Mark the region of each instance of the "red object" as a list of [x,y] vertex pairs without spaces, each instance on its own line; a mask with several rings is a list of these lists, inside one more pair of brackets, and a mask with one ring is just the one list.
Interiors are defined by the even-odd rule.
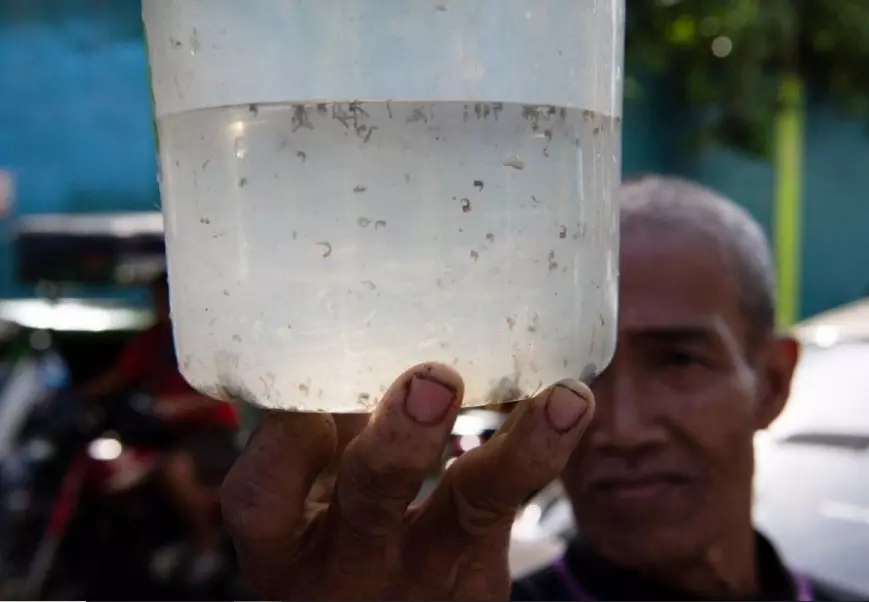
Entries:
[[[189,385],[179,371],[174,348],[171,325],[167,323],[159,323],[138,334],[128,345],[115,366],[128,381],[142,387],[149,393],[157,397],[185,395],[201,395]],[[209,410],[192,414],[183,414],[176,421],[188,424],[219,424],[235,428],[238,424],[238,417],[235,407],[228,402],[217,401]]]
[[51,538],[60,538],[65,532],[75,512],[78,502],[79,494],[87,476],[90,465],[90,458],[83,453],[75,457],[63,479],[58,497],[53,507],[46,529],[46,535]]

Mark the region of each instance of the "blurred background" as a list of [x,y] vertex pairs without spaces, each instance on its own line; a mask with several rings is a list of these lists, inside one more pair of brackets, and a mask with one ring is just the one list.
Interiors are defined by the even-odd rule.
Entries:
[[[134,583],[138,597],[233,599],[238,585],[231,576],[204,589],[171,588],[153,565],[153,551],[164,544],[146,519],[158,511],[143,493],[123,504],[126,514],[106,523],[105,501],[113,489],[127,491],[147,480],[148,462],[141,458],[105,478],[123,480],[93,492],[71,463],[77,449],[88,448],[89,457],[111,462],[124,457],[117,425],[105,436],[105,416],[73,417],[75,436],[58,426],[57,398],[104,371],[131,336],[150,324],[152,316],[145,283],[162,270],[163,252],[154,131],[140,3],[135,0],[0,0],[0,425],[3,498],[0,513],[0,581],[4,599],[98,599],[97,585],[120,600]],[[780,327],[795,328],[808,348],[795,389],[803,410],[758,445],[766,451],[758,514],[795,562],[823,573],[844,590],[869,596],[869,583],[854,558],[869,558],[869,342],[869,236],[869,3],[850,0],[628,0],[624,114],[623,175],[651,172],[682,175],[709,185],[744,205],[761,222],[773,242],[777,264]],[[565,536],[571,529],[556,491],[530,507],[517,531],[521,540]],[[491,415],[474,412],[458,425],[454,454],[478,444],[494,428]],[[801,503],[788,503],[789,475],[807,465],[806,453],[818,472],[802,482]],[[76,521],[85,523],[88,543],[69,544]],[[118,554],[139,556],[133,569],[121,562],[105,576]],[[536,562],[530,557],[517,559],[517,572]],[[101,578],[83,557],[99,558]],[[161,516],[152,522],[170,530],[170,519]]]

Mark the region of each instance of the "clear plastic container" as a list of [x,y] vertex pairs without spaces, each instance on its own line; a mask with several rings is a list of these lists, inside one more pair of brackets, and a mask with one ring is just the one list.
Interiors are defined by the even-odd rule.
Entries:
[[466,379],[466,406],[514,400],[567,376],[588,377],[606,366],[614,350],[617,291],[618,189],[620,172],[623,0],[143,0],[163,172],[161,182],[176,347],[182,372],[193,386],[213,396],[297,411],[369,411],[394,378],[414,363],[435,360],[455,365]]

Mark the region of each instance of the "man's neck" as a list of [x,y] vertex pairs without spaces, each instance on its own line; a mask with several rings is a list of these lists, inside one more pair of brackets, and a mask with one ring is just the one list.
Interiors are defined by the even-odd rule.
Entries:
[[717,597],[726,598],[749,598],[759,596],[761,592],[761,585],[758,564],[756,537],[754,530],[750,527],[729,531],[695,562],[671,567],[655,567],[655,579],[666,584],[674,589],[709,599]]

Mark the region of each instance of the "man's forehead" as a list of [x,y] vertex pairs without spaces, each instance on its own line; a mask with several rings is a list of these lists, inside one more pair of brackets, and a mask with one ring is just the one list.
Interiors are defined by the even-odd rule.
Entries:
[[658,334],[663,336],[669,333],[678,333],[704,335],[722,337],[730,330],[725,317],[715,313],[683,312],[675,311],[671,312],[643,311],[642,306],[633,308],[627,308],[619,314],[619,332],[626,335]]
[[692,331],[720,337],[730,333],[740,321],[738,282],[730,266],[716,244],[691,237],[682,238],[676,236],[655,241],[647,236],[629,237],[622,248],[620,267],[619,330],[624,333],[679,331]]

